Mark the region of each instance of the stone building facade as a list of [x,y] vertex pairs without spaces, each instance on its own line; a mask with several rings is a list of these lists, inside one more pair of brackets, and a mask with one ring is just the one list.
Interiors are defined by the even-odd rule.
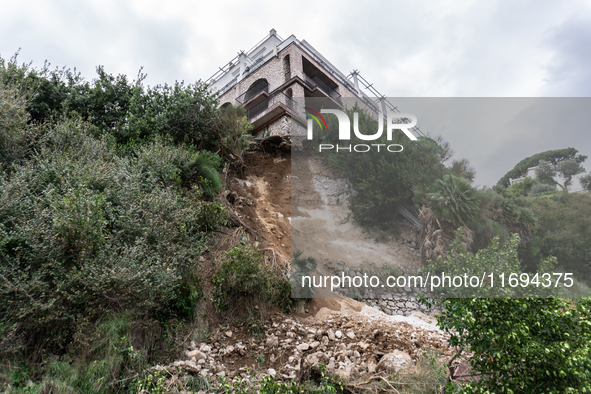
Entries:
[[303,107],[307,106],[306,101],[311,98],[326,98],[324,102],[336,109],[342,108],[344,99],[353,98],[377,114],[380,103],[364,92],[361,88],[368,85],[355,71],[346,76],[335,67],[306,41],[300,41],[293,35],[284,40],[272,29],[269,35],[247,52],[241,52],[207,81],[206,81],[218,95],[220,106],[231,105],[242,105],[246,108],[248,119],[253,125],[253,134],[258,137],[274,135],[297,134],[305,132],[306,120]]

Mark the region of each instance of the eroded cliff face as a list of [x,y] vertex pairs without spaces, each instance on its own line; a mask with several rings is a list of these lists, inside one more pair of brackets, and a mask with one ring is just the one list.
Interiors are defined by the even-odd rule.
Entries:
[[[437,327],[435,318],[419,312],[393,316],[373,307],[348,298],[317,298],[302,306],[298,313],[286,314],[277,309],[257,310],[261,317],[258,335],[253,335],[252,326],[243,319],[227,320],[213,330],[213,335],[200,341],[187,340],[185,354],[170,367],[180,367],[186,373],[209,377],[224,376],[235,379],[247,378],[250,373],[277,375],[285,379],[298,379],[306,366],[326,364],[328,371],[350,379],[388,373],[411,367],[426,353],[435,352],[446,359],[453,353],[447,342],[448,336]],[[226,196],[231,216],[248,243],[257,245],[264,255],[267,264],[276,264],[289,273],[292,251],[305,250],[309,256],[316,258],[321,271],[329,273],[338,260],[345,260],[354,267],[361,267],[365,262],[389,259],[403,266],[420,265],[419,251],[411,245],[417,233],[410,227],[397,239],[389,237],[378,242],[347,218],[349,214],[347,198],[352,191],[346,181],[317,161],[307,160],[293,164],[301,166],[293,177],[290,150],[271,146],[253,146],[243,156],[243,171],[228,180],[229,190]]]

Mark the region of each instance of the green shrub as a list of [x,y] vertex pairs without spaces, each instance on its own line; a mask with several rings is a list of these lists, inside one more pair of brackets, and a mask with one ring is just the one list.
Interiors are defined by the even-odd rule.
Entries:
[[551,185],[543,183],[538,183],[534,185],[533,185],[528,195],[535,196],[552,193],[556,192],[557,190],[555,185]]
[[27,100],[26,96],[13,87],[6,86],[0,79],[0,171],[10,163],[21,160],[31,153],[32,147],[39,133],[39,127],[33,125],[29,125],[30,115],[26,110]]
[[226,257],[219,270],[212,279],[214,286],[214,292],[212,300],[219,311],[227,310],[231,303],[245,299],[266,304],[277,302],[283,306],[287,306],[290,291],[289,284],[279,271],[269,266],[264,266],[262,257],[257,248],[239,245],[234,247],[227,253]]
[[127,317],[107,317],[97,323],[93,328],[92,332],[83,338],[77,338],[78,345],[84,348],[81,352],[87,356],[71,359],[67,356],[59,359],[54,356],[48,356],[46,362],[35,366],[36,374],[30,365],[23,363],[17,368],[13,368],[14,373],[9,376],[9,383],[13,389],[7,392],[22,393],[94,393],[98,394],[114,392],[121,392],[128,389],[129,381],[122,377],[142,372],[146,365],[146,359],[142,353],[134,348],[131,337],[132,327],[132,321]]
[[0,326],[11,332],[14,327],[30,341],[50,341],[59,347],[66,341],[81,316],[99,317],[102,313],[127,310],[146,316],[189,315],[190,305],[199,294],[198,287],[187,287],[187,277],[193,277],[198,270],[199,257],[203,251],[208,231],[225,223],[226,211],[220,203],[203,201],[201,191],[177,187],[173,176],[192,169],[184,163],[184,158],[195,159],[199,153],[160,140],[137,148],[137,157],[121,157],[106,138],[97,139],[91,136],[87,124],[79,121],[66,121],[48,128],[34,158],[12,168],[10,174],[2,173],[0,184]]
[[479,379],[456,387],[449,384],[447,389],[462,393],[535,393],[539,394],[562,393],[580,393],[591,392],[591,326],[589,320],[591,304],[591,299],[582,299],[575,302],[553,298],[535,299],[479,299],[471,298],[447,300],[443,302],[443,315],[439,317],[439,325],[451,335],[448,343],[471,353],[472,374],[480,374]]
[[442,177],[444,178],[435,181],[432,187],[433,191],[427,194],[429,198],[429,207],[437,219],[442,220],[446,220],[458,226],[471,222],[473,220],[478,209],[478,204],[476,191],[466,179],[449,174]]
[[184,145],[173,145],[172,142],[158,137],[152,142],[139,145],[134,151],[135,158],[131,163],[139,168],[148,183],[159,182],[164,185],[174,185],[178,187],[199,183],[207,197],[214,197],[221,189],[221,179],[218,172],[221,160],[217,154],[206,151],[198,152],[195,148]]

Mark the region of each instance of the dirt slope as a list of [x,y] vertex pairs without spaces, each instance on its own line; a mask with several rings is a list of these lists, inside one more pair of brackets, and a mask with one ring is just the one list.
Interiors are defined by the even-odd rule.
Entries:
[[[291,378],[297,377],[302,357],[310,364],[326,364],[333,372],[351,377],[374,373],[384,354],[399,351],[407,354],[412,363],[423,353],[431,349],[447,356],[451,354],[446,335],[435,326],[430,318],[391,316],[351,299],[316,299],[305,306],[305,313],[287,315],[277,309],[261,311],[262,321],[238,319],[214,328],[212,336],[200,343],[186,341],[187,353],[174,364],[189,373],[209,376],[247,377],[247,370]],[[251,244],[256,244],[270,261],[288,270],[292,248],[304,247],[321,262],[329,262],[341,259],[360,265],[369,258],[386,258],[410,265],[419,263],[419,256],[392,238],[378,244],[350,221],[343,224],[348,214],[346,199],[348,191],[346,183],[314,161],[302,162],[296,176],[292,176],[290,154],[279,150],[264,151],[259,148],[244,154],[244,171],[229,182],[229,192],[226,197],[232,213],[245,228]],[[292,193],[299,201],[292,213]]]

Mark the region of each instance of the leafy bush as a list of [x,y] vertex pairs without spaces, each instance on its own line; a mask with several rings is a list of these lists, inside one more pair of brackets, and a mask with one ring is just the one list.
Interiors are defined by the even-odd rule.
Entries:
[[549,256],[556,256],[559,265],[569,272],[575,272],[578,277],[585,280],[591,279],[591,228],[591,196],[586,194],[564,193],[556,193],[555,195],[536,199],[532,202],[531,208],[538,219],[527,246],[532,256],[526,260],[526,264],[531,265],[531,259],[538,259]]
[[[434,261],[428,261],[428,269],[431,275],[442,277],[443,272],[446,277],[452,277],[468,278],[475,277],[482,281],[483,274],[485,282],[481,287],[477,287],[463,284],[461,286],[453,285],[447,280],[442,282],[439,287],[434,288],[435,292],[446,297],[504,297],[527,296],[547,296],[553,292],[559,291],[559,288],[529,285],[524,287],[520,286],[509,286],[509,280],[510,276],[521,278],[529,284],[533,274],[522,273],[518,250],[520,243],[519,235],[515,234],[502,245],[498,237],[493,238],[489,245],[473,254],[467,250],[466,246],[462,241],[464,234],[461,228],[456,234],[455,239],[451,242],[450,249],[444,256],[440,256]],[[538,283],[543,282],[541,275],[545,274],[556,266],[556,258],[550,257],[538,262],[537,267],[539,272],[537,277]],[[503,274],[505,279],[504,287],[501,285],[499,275]],[[490,282],[489,275],[493,275],[493,283]],[[468,280],[464,279],[464,283]]]
[[194,169],[182,159],[199,157],[191,150],[159,141],[140,147],[137,157],[120,157],[107,138],[97,139],[89,135],[88,125],[77,121],[61,122],[48,129],[35,158],[13,168],[12,172],[0,177],[0,298],[0,310],[2,335],[16,329],[23,341],[52,341],[57,347],[65,342],[81,316],[96,318],[109,311],[132,310],[144,316],[187,314],[199,288],[188,288],[184,279],[198,271],[197,261],[203,249],[207,231],[224,223],[226,212],[218,202],[204,202],[198,189],[187,190],[175,183],[175,174],[179,176]]
[[291,289],[288,281],[282,277],[281,273],[277,269],[263,265],[262,257],[257,248],[239,245],[234,247],[227,253],[226,257],[219,270],[212,279],[214,286],[214,292],[212,299],[219,311],[227,310],[229,305],[237,301],[247,299],[264,305],[275,302],[284,307],[289,301],[289,296]]
[[246,137],[252,129],[252,125],[248,121],[246,115],[246,111],[244,107],[228,105],[219,109],[215,129],[218,136],[220,156],[230,163],[241,159],[241,153],[248,145]]
[[0,81],[0,170],[7,167],[10,163],[21,160],[30,154],[34,143],[40,132],[39,127],[27,124],[31,116],[26,110],[27,100],[26,96],[13,87],[7,85]]
[[552,193],[556,192],[557,190],[555,185],[546,184],[542,183],[539,183],[532,186],[530,191],[529,194],[531,196],[535,196]]
[[448,388],[460,393],[532,393],[547,394],[591,392],[591,325],[589,321],[591,310],[591,299],[582,299],[574,302],[555,298],[535,299],[470,299],[449,299],[443,302],[444,312],[438,319],[439,325],[451,335],[449,341],[450,345],[472,353],[470,360],[474,374],[480,375],[478,380],[454,387],[449,383]]
[[[107,317],[97,323],[91,334],[84,338],[84,352],[87,358],[95,361],[87,362],[83,359],[71,360],[67,357],[59,358],[49,355],[45,364],[37,366],[41,379],[35,375],[34,369],[29,365],[24,363],[10,375],[8,381],[12,388],[6,392],[23,393],[74,393],[78,392],[102,394],[112,392],[121,392],[128,389],[130,380],[121,378],[136,373],[142,375],[146,364],[145,355],[133,346],[134,338],[132,338],[132,321],[127,317],[120,316],[116,317]],[[30,384],[36,380],[37,383]]]
[[222,160],[217,154],[206,151],[197,152],[193,147],[181,145],[173,145],[170,141],[166,142],[163,138],[157,137],[152,143],[139,145],[134,151],[135,158],[133,164],[137,166],[147,178],[151,178],[151,182],[160,182],[164,185],[183,185],[200,184],[203,191],[209,198],[213,197],[221,190],[222,184],[218,171]]
[[34,121],[43,122],[53,122],[65,117],[78,116],[92,125],[91,129],[95,135],[108,135],[113,137],[117,143],[123,144],[159,136],[171,137],[175,143],[196,145],[200,150],[218,151],[219,140],[214,128],[217,117],[215,97],[204,83],[199,82],[187,85],[182,82],[177,82],[172,86],[164,84],[146,88],[142,85],[147,76],[139,71],[137,79],[131,81],[124,75],[114,76],[106,72],[102,66],[97,67],[97,76],[92,82],[84,81],[80,74],[65,68],[50,70],[47,62],[42,69],[35,69],[29,64],[18,65],[16,56],[7,62],[0,57],[0,83],[12,83],[28,99],[27,108]]
[[304,281],[302,279],[303,276],[309,275],[317,268],[317,262],[315,258],[311,257],[302,257],[303,251],[296,251],[292,260],[291,281],[291,287],[294,298],[307,299],[312,298],[314,294],[314,288],[311,286],[303,286]]

